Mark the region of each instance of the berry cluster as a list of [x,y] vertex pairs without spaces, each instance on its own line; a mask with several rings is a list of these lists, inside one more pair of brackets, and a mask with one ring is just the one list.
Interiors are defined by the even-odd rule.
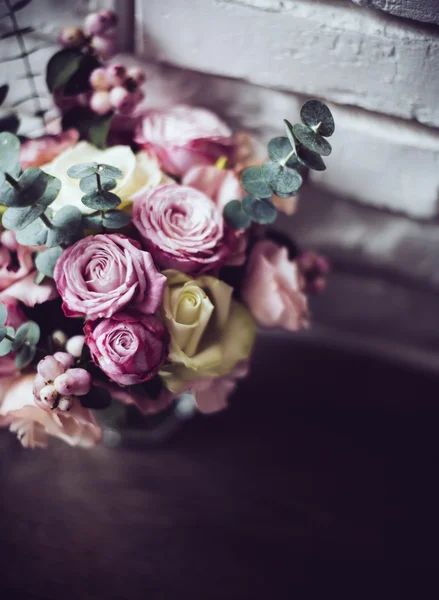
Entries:
[[88,46],[92,49],[97,56],[104,60],[110,59],[116,52],[115,30],[118,20],[116,13],[110,10],[103,10],[96,13],[92,13],[86,17],[83,28],[71,26],[62,29],[59,40],[62,46],[66,48],[78,48]]
[[101,67],[96,69],[91,73],[89,81],[93,91],[90,100],[90,108],[98,114],[102,115],[107,113],[112,110],[124,115],[128,115],[132,113],[136,107],[144,99],[144,94],[139,87],[145,82],[146,78],[144,71],[137,67],[127,68],[121,64],[113,64],[107,67]]

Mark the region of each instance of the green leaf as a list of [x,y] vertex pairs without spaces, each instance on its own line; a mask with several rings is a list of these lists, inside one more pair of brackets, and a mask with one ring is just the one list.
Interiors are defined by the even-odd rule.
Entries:
[[95,146],[100,149],[105,149],[107,144],[107,140],[110,128],[112,116],[112,113],[99,118],[93,122],[89,129],[88,136],[89,141]]
[[273,192],[267,184],[264,179],[262,175],[261,168],[254,166],[248,168],[244,170],[241,176],[241,181],[244,188],[251,194],[255,197],[260,198],[270,198]]
[[55,215],[52,221],[52,227],[48,232],[46,246],[50,248],[61,245],[70,245],[79,239],[82,233],[82,215],[79,209],[73,206],[63,206]]
[[16,354],[15,359],[15,364],[19,369],[23,369],[31,363],[34,358],[36,354],[36,347],[32,345],[23,345],[20,349]]
[[276,194],[280,193],[283,194],[291,194],[297,191],[302,184],[302,177],[297,171],[288,167],[284,167],[274,162],[264,163],[262,169],[262,173],[264,178],[268,185],[273,189]]
[[288,139],[293,148],[296,149],[296,141],[293,132],[293,127],[291,123],[286,119],[284,119],[285,126]]
[[20,207],[28,206],[37,202],[43,196],[49,182],[50,176],[37,167],[30,167],[23,172],[18,181],[20,192],[17,193],[15,197],[15,201],[11,206],[22,206]]
[[268,154],[270,158],[273,162],[280,162],[286,158],[292,151],[293,149],[289,140],[287,137],[277,137],[269,141],[268,147]]
[[30,325],[28,321],[20,325],[16,332],[14,341],[12,344],[12,349],[13,351],[17,351],[26,341],[26,340]]
[[45,174],[49,178],[46,189],[43,195],[38,199],[38,204],[42,205],[46,207],[53,203],[57,197],[61,188],[61,182],[58,178]]
[[28,321],[29,327],[27,335],[26,340],[30,345],[35,345],[39,343],[41,333],[39,325],[36,322],[32,321]]
[[298,158],[301,164],[304,166],[317,171],[324,171],[326,168],[326,166],[322,159],[320,155],[304,147],[306,146],[301,146],[298,150]]
[[89,81],[92,71],[102,66],[95,56],[83,54],[78,67],[65,84],[63,91],[63,96],[75,96],[89,91],[91,88]]
[[[0,342],[0,357],[6,356],[8,354],[12,351],[12,341],[5,338]],[[6,329],[7,329],[7,333],[10,337],[14,337],[15,332],[13,327],[8,326]]]
[[43,214],[46,209],[46,207],[39,204],[28,207],[8,207],[2,218],[2,223],[5,228],[17,231],[24,229],[34,222],[39,216]]
[[308,100],[302,107],[300,113],[301,119],[304,124],[314,129],[318,127],[318,131],[322,136],[329,137],[334,133],[335,127],[334,120],[332,114],[327,106],[321,102],[316,100]]
[[232,200],[226,204],[223,211],[223,215],[226,222],[231,228],[236,230],[245,229],[249,227],[251,223],[251,218],[243,211],[241,200]]
[[46,277],[43,273],[39,272],[37,272],[34,278],[34,282],[36,285],[40,285],[44,280]]
[[116,208],[121,202],[118,196],[110,192],[91,192],[87,194],[81,198],[82,203],[89,208],[96,210],[107,210]]
[[323,136],[315,132],[306,125],[297,124],[293,126],[293,131],[296,138],[300,143],[308,149],[321,155],[326,156],[330,155],[332,150],[331,146]]
[[101,228],[103,224],[103,220],[100,214],[94,214],[92,215],[83,215],[82,220],[82,225],[84,229],[90,229],[92,230]]
[[78,69],[83,58],[83,54],[79,50],[71,49],[63,49],[52,56],[47,65],[46,76],[46,82],[49,90],[52,94],[57,89],[66,84]]
[[95,162],[90,162],[86,163],[82,163],[74,165],[68,169],[67,173],[71,178],[78,179],[86,178],[96,174],[98,171],[98,164]]
[[111,397],[110,393],[106,390],[100,387],[96,386],[92,386],[90,392],[87,394],[79,397],[81,403],[84,408],[97,409],[103,409],[108,407],[111,403]]
[[7,95],[9,90],[9,86],[7,84],[3,84],[5,85],[0,86],[0,105],[2,105]]
[[35,262],[37,268],[40,272],[49,277],[53,277],[54,269],[57,261],[63,252],[62,248],[58,246],[58,247],[51,248],[42,252],[37,255]]
[[[96,175],[91,175],[81,179],[80,184],[80,190],[86,193],[93,191],[97,191],[98,189]],[[117,186],[117,182],[115,179],[102,176],[100,178],[101,182],[101,186],[104,191],[109,191],[113,189]]]
[[267,224],[272,223],[276,220],[277,214],[276,206],[268,199],[259,199],[255,198],[250,195],[248,195],[243,198],[242,203],[243,209],[247,215],[251,218],[251,220],[259,224]]
[[119,169],[113,166],[108,165],[104,164],[99,164],[99,174],[108,178],[118,179],[123,177],[124,173]]
[[7,132],[2,132],[0,135],[0,170],[11,174],[19,162],[20,142],[18,138],[14,134]]
[[7,333],[7,331],[6,327],[0,326],[0,342],[4,339]]
[[109,210],[104,213],[104,219],[103,224],[106,229],[118,229],[122,228],[126,226],[131,222],[131,216],[120,210]]
[[6,321],[8,313],[6,306],[2,303],[0,303],[0,325],[4,325],[4,324]]
[[46,243],[48,232],[48,230],[44,223],[39,218],[29,225],[24,229],[17,232],[16,237],[17,241],[22,245],[27,246],[38,246],[43,245]]

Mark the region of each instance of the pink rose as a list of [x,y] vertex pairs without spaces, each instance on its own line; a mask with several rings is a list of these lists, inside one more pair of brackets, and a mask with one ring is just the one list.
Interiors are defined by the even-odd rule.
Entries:
[[166,282],[166,278],[158,272],[149,253],[140,249],[140,244],[120,234],[100,234],[82,239],[65,250],[56,264],[54,277],[59,293],[63,300],[63,310],[67,317],[82,316],[92,319],[108,317],[127,306],[145,314],[153,314],[160,306]]
[[4,296],[17,299],[28,306],[32,306],[57,298],[57,293],[54,285],[50,280],[40,285],[34,284],[34,278],[36,274],[33,258],[33,254],[36,250],[36,248],[19,245],[14,232],[7,230],[0,233],[0,302],[2,302]]
[[308,313],[307,298],[302,292],[299,270],[296,263],[289,260],[287,249],[278,246],[269,240],[256,243],[251,253],[241,292],[244,301],[258,324],[265,327],[279,327],[291,331],[295,331],[308,325]]
[[152,254],[157,264],[163,268],[173,268],[186,273],[198,273],[210,271],[223,264],[231,253],[231,245],[234,241],[224,227],[222,215],[210,198],[194,188],[172,184],[165,184],[134,196],[133,221],[146,247]]
[[23,169],[30,167],[39,167],[51,161],[64,151],[76,144],[79,139],[79,132],[74,129],[69,129],[57,135],[45,135],[39,138],[35,138],[29,139],[23,142],[20,149],[20,163]]
[[100,441],[101,431],[95,421],[91,411],[82,407],[80,403],[76,403],[69,412],[51,411],[45,410],[37,406],[34,400],[33,393],[34,374],[2,380],[0,387],[0,426],[9,426],[10,431],[15,433],[23,446],[28,448],[47,447],[48,436],[53,436],[61,439],[72,446],[91,447]]
[[154,109],[145,113],[136,131],[135,141],[143,147],[152,150],[156,155],[163,169],[172,175],[181,176],[190,168],[197,165],[213,165],[222,156],[230,154],[232,146],[232,133],[228,126],[224,123],[213,113],[205,109],[181,105],[162,110]]
[[162,323],[154,316],[131,312],[121,312],[101,321],[88,321],[85,325],[86,343],[89,347],[94,361],[111,380],[121,385],[134,385],[151,379],[158,371],[167,353],[168,333]]
[[[7,296],[0,297],[0,302],[6,306],[8,312],[5,324],[12,327],[16,330],[22,324],[28,319],[20,308],[16,300]],[[15,363],[15,353],[11,353],[7,355],[0,357],[0,378],[7,377],[20,372]]]

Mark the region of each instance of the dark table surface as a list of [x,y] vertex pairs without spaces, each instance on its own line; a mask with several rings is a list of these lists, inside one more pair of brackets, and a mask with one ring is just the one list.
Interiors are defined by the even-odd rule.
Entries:
[[193,599],[342,597],[359,598],[401,598],[414,584],[412,598],[438,597],[418,593],[423,584],[430,593],[436,581],[438,551],[439,381],[434,377],[346,352],[278,340],[264,340],[257,345],[253,375],[241,385],[228,411],[213,417],[196,417],[165,446],[138,450],[99,447],[90,451],[73,449],[54,441],[48,451],[23,451],[12,434],[0,433],[0,539],[1,557],[0,598],[88,599],[97,598]]

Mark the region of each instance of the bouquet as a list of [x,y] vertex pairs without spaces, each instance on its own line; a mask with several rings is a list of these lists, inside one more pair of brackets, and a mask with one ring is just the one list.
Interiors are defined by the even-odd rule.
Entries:
[[2,222],[0,243],[0,425],[10,428],[25,447],[44,447],[52,435],[72,445],[89,447],[102,440],[98,412],[118,403],[135,406],[144,416],[168,410],[183,393],[201,413],[211,413],[225,408],[238,379],[246,377],[257,326],[295,331],[309,325],[308,294],[322,291],[329,263],[312,252],[300,253],[292,243],[278,244],[278,236],[269,228],[280,211],[294,213],[295,199],[308,169],[325,170],[322,156],[330,155],[334,120],[328,108],[316,99],[304,103],[298,125],[285,120],[285,135],[269,141],[267,161],[255,156],[250,136],[235,133],[209,110],[187,106],[158,109],[143,106],[145,73],[118,63],[104,64],[114,51],[113,33],[118,19],[111,10],[88,15],[83,29],[66,27],[60,38],[64,48],[55,54],[47,65],[47,83],[62,116],[56,123],[46,124],[51,133],[32,139],[19,138],[11,131],[0,132],[0,175]]

